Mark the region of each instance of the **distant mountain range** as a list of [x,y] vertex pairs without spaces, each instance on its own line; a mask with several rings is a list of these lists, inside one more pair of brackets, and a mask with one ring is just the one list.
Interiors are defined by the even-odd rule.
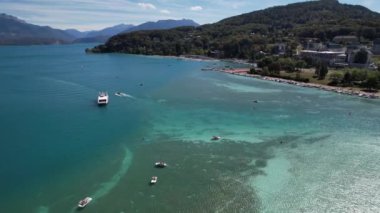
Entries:
[[376,38],[380,38],[380,14],[372,11],[362,6],[343,4],[336,0],[320,0],[295,3],[284,6],[277,6],[228,18],[216,23],[195,27],[185,27],[167,30],[143,31],[117,35],[108,40],[104,45],[100,45],[88,51],[97,52],[118,52],[134,54],[161,55],[177,55],[188,54],[205,55],[224,58],[238,58],[249,59],[261,52],[271,52],[279,44],[284,44],[291,55],[296,50],[297,46],[305,40],[316,39],[325,42],[332,41],[335,36],[353,35],[358,37],[361,42],[371,42]]
[[76,38],[73,42],[76,43],[80,43],[99,42],[103,42],[105,41],[112,36],[125,31],[135,26],[133,25],[121,24],[99,30],[97,32],[96,30],[90,31],[86,31],[82,32],[75,29],[68,29],[64,31]]
[[128,29],[134,27],[134,25],[119,24],[111,27],[105,28],[101,30],[96,31],[96,30],[82,32],[75,29],[70,29],[64,30],[68,33],[76,38],[95,37],[109,36],[108,37],[115,35]]
[[160,20],[156,22],[147,22],[136,26],[132,25],[118,25],[98,31],[80,32],[76,30],[65,30],[73,36],[75,36],[78,38],[74,42],[82,43],[95,42],[105,42],[111,37],[120,33],[127,33],[144,30],[151,30],[170,29],[178,27],[187,26],[198,26],[200,25],[192,20],[184,19],[180,20]]
[[41,26],[30,24],[13,16],[5,14],[0,14],[0,45],[22,44],[43,44],[66,43],[72,41],[74,37],[62,30],[54,29],[50,27],[46,26]]
[[124,33],[128,33],[137,31],[146,30],[155,30],[170,29],[178,27],[189,26],[191,26],[196,27],[200,25],[192,20],[187,19],[183,19],[181,20],[160,20],[156,22],[147,22],[131,28],[124,31]]
[[12,45],[16,44],[20,45],[39,44],[52,44],[75,43],[105,42],[111,37],[120,33],[125,33],[143,30],[169,29],[181,26],[198,26],[198,24],[191,20],[184,19],[180,20],[162,20],[155,22],[147,22],[137,26],[124,24],[121,24],[96,31],[86,31],[82,32],[75,29],[60,30],[45,26],[41,26],[30,24],[13,16],[5,14],[0,14],[0,45]]

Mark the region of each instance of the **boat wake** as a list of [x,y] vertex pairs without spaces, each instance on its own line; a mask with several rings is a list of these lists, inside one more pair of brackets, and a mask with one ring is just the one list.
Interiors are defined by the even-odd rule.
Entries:
[[131,95],[121,92],[116,92],[115,95],[119,97],[125,97],[135,99],[135,97]]
[[48,77],[40,77],[42,78],[38,78],[46,81],[48,81],[50,83],[56,83],[62,85],[70,86],[79,88],[88,90],[89,91],[93,89],[91,88],[86,86],[75,82],[65,80],[61,79],[59,79]]
[[124,175],[125,175],[129,168],[131,164],[133,156],[132,152],[127,148],[125,148],[125,156],[120,166],[120,169],[112,176],[110,180],[106,182],[101,184],[101,186],[91,197],[95,199],[101,198],[102,197],[109,193],[119,182]]
[[[122,162],[118,171],[106,182],[100,184],[100,188],[91,195],[89,197],[93,198],[93,200],[96,200],[106,195],[118,184],[121,179],[127,172],[131,164],[133,156],[133,153],[127,148],[125,148],[125,156]],[[76,207],[75,209],[74,208],[72,212],[76,212]]]

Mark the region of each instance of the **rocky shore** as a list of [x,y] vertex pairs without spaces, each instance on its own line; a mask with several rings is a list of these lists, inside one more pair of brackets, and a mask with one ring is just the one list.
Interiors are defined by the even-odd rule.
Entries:
[[252,74],[249,74],[249,69],[219,69],[213,68],[215,69],[209,69],[209,70],[222,72],[230,74],[248,77],[264,80],[277,82],[280,83],[289,84],[303,87],[319,89],[321,90],[333,92],[341,94],[361,97],[366,98],[374,99],[378,99],[380,98],[380,94],[378,93],[371,93],[362,91],[352,88],[335,87],[331,86],[324,85],[312,83],[308,83],[298,82],[293,80],[289,80],[280,78],[264,76]]

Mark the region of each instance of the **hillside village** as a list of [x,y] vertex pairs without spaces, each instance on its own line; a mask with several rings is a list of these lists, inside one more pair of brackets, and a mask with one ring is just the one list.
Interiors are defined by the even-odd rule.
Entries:
[[[275,44],[272,48],[271,53],[266,53],[262,51],[251,60],[254,66],[251,70],[251,74],[256,74],[275,77],[281,77],[297,81],[318,83],[336,86],[351,86],[366,87],[370,90],[375,89],[379,87],[379,71],[380,39],[376,39],[373,41],[362,43],[357,36],[335,36],[331,41],[323,42],[316,38],[302,38],[296,48],[297,49],[293,49],[284,43]],[[371,82],[371,78],[376,79]]]

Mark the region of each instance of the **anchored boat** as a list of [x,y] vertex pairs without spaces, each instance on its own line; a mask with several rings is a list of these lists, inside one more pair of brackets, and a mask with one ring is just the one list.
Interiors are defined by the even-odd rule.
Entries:
[[157,176],[153,176],[151,179],[150,183],[153,184],[157,183],[158,177]]
[[166,167],[167,165],[168,164],[162,161],[157,162],[155,163],[155,167],[162,168]]

